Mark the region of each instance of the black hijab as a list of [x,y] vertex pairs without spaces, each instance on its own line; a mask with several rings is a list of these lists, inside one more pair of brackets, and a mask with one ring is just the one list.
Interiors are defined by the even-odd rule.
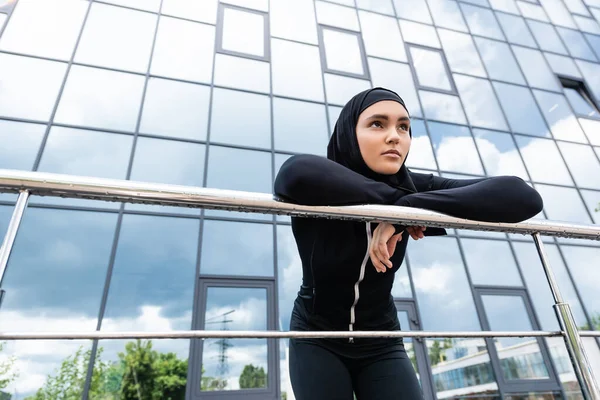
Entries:
[[[406,157],[399,171],[393,175],[385,175],[377,173],[367,166],[361,154],[357,138],[356,127],[360,114],[368,107],[380,101],[391,100],[400,103],[409,112],[404,102],[398,94],[385,88],[376,87],[357,94],[344,106],[337,121],[327,149],[327,158],[336,162],[368,178],[382,182],[402,190],[413,192],[417,191],[405,164]],[[413,133],[409,130],[411,137]]]

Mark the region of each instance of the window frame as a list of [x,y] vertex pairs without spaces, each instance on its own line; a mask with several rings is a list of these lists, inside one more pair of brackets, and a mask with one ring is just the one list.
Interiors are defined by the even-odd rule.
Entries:
[[[450,68],[443,49],[434,48],[418,44],[406,43],[405,46],[409,65],[414,78],[416,91],[423,90],[446,94],[453,95],[460,97]],[[451,89],[447,90],[425,85],[420,82],[411,52],[411,48],[415,48],[439,53],[442,61],[443,67],[451,87]]]
[[[588,85],[585,80],[578,78],[557,74],[558,80],[562,87],[575,90],[583,99],[587,103],[595,110],[597,111],[598,116],[590,116],[577,113],[574,109],[572,110],[574,115],[578,118],[583,118],[587,119],[600,120],[600,108],[598,105],[598,103],[590,90]],[[567,99],[567,103],[570,105],[568,98],[563,91],[563,95]]]
[[[217,14],[216,37],[215,36],[216,43],[215,54],[222,54],[251,59],[259,61],[264,61],[271,62],[270,33],[269,13],[256,10],[219,2]],[[264,56],[260,56],[226,49],[223,48],[224,20],[225,8],[248,13],[256,14],[262,17],[264,25],[263,36]]]
[[[318,39],[319,45],[318,45],[322,68],[322,73],[324,74],[329,73],[348,77],[369,80],[370,82],[370,73],[369,71],[365,47],[361,33],[354,31],[325,24],[318,24],[317,29]],[[357,38],[363,71],[363,74],[353,73],[329,68],[327,62],[326,51],[325,47],[323,30],[325,29],[342,33],[354,36]]]

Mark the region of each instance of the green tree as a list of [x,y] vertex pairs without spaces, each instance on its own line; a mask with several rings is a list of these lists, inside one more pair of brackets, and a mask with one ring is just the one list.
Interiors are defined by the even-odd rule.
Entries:
[[596,313],[596,314],[591,316],[591,326],[590,328],[590,324],[587,323],[583,325],[580,329],[581,330],[600,330],[600,313]]
[[155,386],[153,394],[153,399],[175,400],[184,399],[185,395],[187,377],[188,361],[179,359],[175,353],[159,353],[154,365],[156,376]]
[[262,367],[255,366],[251,364],[247,364],[244,368],[239,378],[239,384],[240,388],[263,388],[267,386],[267,375]]
[[151,400],[155,387],[156,372],[154,368],[154,364],[157,358],[157,352],[152,350],[152,343],[150,340],[142,341],[138,339],[134,342],[130,342],[126,344],[124,353],[119,353],[119,357],[125,366],[121,390],[121,395],[123,400]]
[[[0,389],[4,389],[13,381],[18,377],[18,373],[14,366],[16,360],[15,357],[9,357],[7,360],[0,362]],[[0,355],[4,348],[5,343],[0,343]]]
[[429,354],[431,366],[435,365],[446,360],[446,356],[445,356],[444,352],[452,347],[451,339],[447,338],[443,340],[443,344],[441,346],[439,340],[435,340],[432,346],[429,350]]

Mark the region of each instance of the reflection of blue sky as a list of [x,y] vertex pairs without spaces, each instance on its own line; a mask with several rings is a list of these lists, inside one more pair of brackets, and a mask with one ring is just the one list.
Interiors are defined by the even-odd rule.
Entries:
[[544,210],[550,220],[561,221],[586,224],[591,222],[584,205],[575,188],[571,188],[559,187],[539,184],[535,184],[535,188],[540,194],[544,201]]
[[520,13],[516,5],[515,0],[489,0],[489,2],[492,8],[496,10],[507,12],[509,13],[520,14]]
[[561,246],[564,255],[574,279],[575,283],[579,290],[580,294],[589,314],[594,315],[600,314],[600,298],[598,295],[598,282],[600,282],[600,270],[597,266],[600,258],[600,249],[596,248],[579,247],[571,246]]
[[265,37],[265,15],[251,12],[244,11],[234,8],[227,7],[223,9],[223,15],[221,45],[224,50],[244,53],[260,57],[269,56],[266,53],[264,35]]
[[587,142],[584,134],[576,118],[568,104],[566,98],[562,95],[550,93],[538,90],[533,90],[535,97],[539,104],[543,114],[550,127],[553,137],[557,139],[573,141],[583,143]]
[[365,74],[362,63],[361,51],[359,45],[359,36],[331,29],[323,28],[323,44],[325,48],[325,62],[328,69],[357,74]]
[[430,122],[428,125],[440,169],[445,170],[479,175],[483,175],[483,171],[475,145],[474,141],[467,127],[461,126]]
[[410,50],[411,59],[420,85],[444,90],[448,91],[453,90],[443,62],[442,53],[418,47],[412,47],[411,45]]
[[598,61],[592,50],[587,43],[581,32],[561,27],[556,27],[557,30],[561,37],[565,42],[570,53],[575,57],[581,58],[593,61]]
[[591,146],[562,142],[558,142],[559,149],[560,149],[573,176],[576,183],[579,187],[583,187],[596,189],[600,189],[600,165]]
[[[401,29],[402,35],[405,41],[419,44],[430,47],[441,48],[441,46],[435,28],[431,26],[415,22],[403,20],[399,20],[399,25]],[[403,7],[407,9],[411,7]]]
[[472,39],[470,35],[442,29],[438,29],[438,33],[443,46],[448,63],[452,71],[483,77],[487,76]]
[[559,86],[558,80],[554,74],[553,74],[540,51],[516,46],[512,46],[514,52],[518,62],[529,84],[533,87],[555,91],[561,91],[561,86]]
[[45,125],[23,123],[0,120],[0,142],[3,144],[0,147],[0,169],[8,169],[31,170],[38,152],[46,127]]
[[331,104],[344,105],[356,94],[370,88],[372,84],[368,80],[352,78],[334,74],[325,73],[324,76],[327,99]]
[[494,16],[494,13],[489,9],[466,4],[460,2],[460,7],[464,13],[466,21],[469,27],[471,34],[474,34],[501,40],[504,40],[504,36]]
[[523,16],[527,18],[539,20],[545,22],[550,22],[548,19],[544,10],[541,6],[524,1],[517,1],[517,4]]
[[274,137],[274,145],[276,150],[304,153],[308,153],[320,155],[325,155],[328,141],[328,131],[325,105],[323,105],[279,98],[273,98]]
[[581,74],[577,68],[573,59],[568,57],[547,53],[544,54],[551,68],[555,73],[570,76],[577,77],[581,77]]
[[[516,141],[532,179],[537,182],[561,184],[573,184],[566,167],[562,159],[555,142],[550,140],[538,138],[534,138],[516,135],[515,137]],[[543,158],[539,155],[544,154]]]
[[436,169],[436,164],[433,153],[432,145],[426,130],[424,122],[420,120],[413,119],[411,122],[412,134],[412,138],[409,155],[406,161],[407,166],[412,167],[421,168]]
[[[410,68],[408,64],[393,62],[376,58],[368,57],[368,63],[373,87],[384,87],[394,91],[403,98],[405,102],[411,117],[421,117],[422,113],[416,91]],[[339,109],[335,115],[330,110],[330,119],[332,126],[339,115]]]
[[600,205],[600,191],[582,190],[580,191],[582,196],[596,224],[600,224],[600,213],[594,210]]
[[540,2],[551,21],[553,24],[564,26],[575,29],[577,28],[571,16],[569,10],[565,6],[562,1],[558,0],[540,0]]
[[434,21],[437,26],[456,30],[466,32],[468,32],[468,30],[456,1],[440,0],[428,0],[430,10]]
[[454,77],[455,82],[468,118],[472,126],[504,130],[509,130],[491,85],[488,80],[474,78],[456,74]]
[[581,71],[592,93],[596,98],[600,98],[600,65],[580,60],[575,60],[575,62]]
[[392,60],[407,62],[407,57],[399,27],[396,19],[364,11],[359,11],[359,15],[366,54],[371,56],[375,56]]
[[404,0],[394,0],[395,10],[398,17],[420,22],[431,24],[433,23],[429,11],[426,0],[411,0],[409,7]]
[[473,132],[477,146],[486,169],[487,174],[492,176],[505,175],[514,175],[526,180],[529,179],[526,171],[515,144],[510,134],[480,129],[474,129]]
[[523,286],[515,261],[510,251],[508,242],[504,241],[496,241],[477,239],[461,239],[461,243],[463,247],[467,265],[474,285],[480,285]]
[[456,96],[423,90],[419,90],[419,94],[425,115],[430,119],[448,122],[463,124],[467,123],[466,117],[460,104],[460,100],[458,96]]
[[315,1],[317,22],[320,24],[332,26],[355,31],[360,31],[358,18],[356,10],[353,8],[343,6],[321,1]]
[[269,71],[271,66],[267,62],[238,57],[222,54],[215,54],[214,79],[214,84],[228,87],[268,93],[270,88]]
[[510,15],[502,13],[495,13],[509,42],[526,46],[537,47],[537,45],[530,32],[523,18],[519,16]]
[[537,21],[529,20],[527,22],[537,42],[542,50],[567,55],[569,54],[560,39],[553,26],[548,24]]
[[291,227],[280,225],[277,228],[278,283],[279,319],[277,329],[289,331],[289,326],[293,304],[302,281],[302,266],[300,258],[298,254],[297,246],[292,233]]
[[529,89],[524,87],[497,82],[493,82],[493,85],[499,98],[500,103],[506,115],[509,125],[514,132],[528,134],[545,137],[550,137],[550,133]]
[[508,44],[506,43],[479,37],[473,37],[478,48],[490,78],[512,82],[525,85],[526,84]]

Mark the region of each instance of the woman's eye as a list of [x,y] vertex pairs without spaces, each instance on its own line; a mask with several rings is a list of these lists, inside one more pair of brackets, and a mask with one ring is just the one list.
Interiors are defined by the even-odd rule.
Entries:
[[377,121],[374,121],[371,125],[371,126],[382,127],[384,126],[379,122]]
[[401,125],[399,128],[404,131],[408,131],[409,130],[409,126],[407,125]]

